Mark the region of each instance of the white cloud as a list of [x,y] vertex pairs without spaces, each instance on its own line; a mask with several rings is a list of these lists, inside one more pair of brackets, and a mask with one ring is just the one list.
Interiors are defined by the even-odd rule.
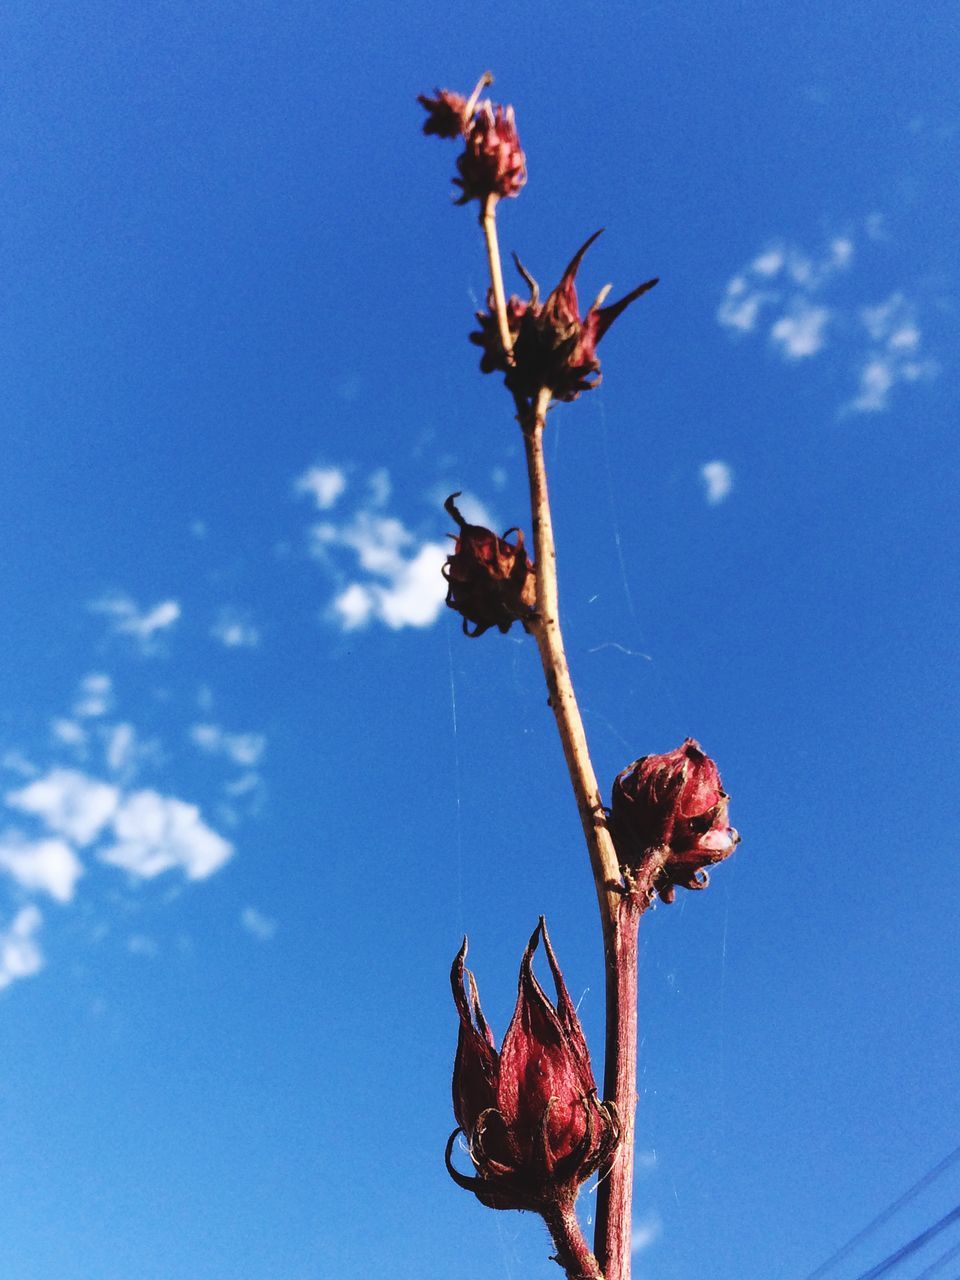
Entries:
[[35,974],[43,967],[43,957],[34,937],[42,922],[42,916],[38,909],[31,904],[22,908],[5,931],[0,931],[0,990],[18,980]]
[[781,345],[785,358],[799,359],[815,355],[824,346],[824,330],[831,314],[828,308],[811,306],[802,301],[794,303],[789,314],[783,315],[775,322],[770,331],[771,342]]
[[263,735],[254,733],[240,734],[227,733],[218,725],[206,723],[192,725],[190,732],[191,739],[196,746],[210,754],[223,755],[239,766],[248,767],[257,764],[262,756],[266,746],[266,740]]
[[7,835],[0,839],[0,869],[8,873],[27,892],[45,892],[61,903],[69,902],[73,898],[77,881],[83,873],[83,867],[72,848],[63,839],[49,838],[31,842],[18,835]]
[[[771,345],[785,361],[796,362],[817,356],[827,348],[829,338],[849,343],[859,324],[866,332],[867,350],[861,338],[855,357],[859,380],[858,394],[840,409],[840,413],[881,411],[888,406],[891,391],[899,383],[930,379],[939,372],[936,362],[920,357],[922,336],[915,317],[915,307],[898,291],[877,306],[857,309],[848,304],[827,306],[820,296],[852,266],[857,248],[852,235],[835,235],[818,254],[807,254],[795,245],[780,243],[769,246],[729,279],[715,317],[720,325],[741,336],[756,331],[764,319]],[[881,213],[870,213],[861,226],[868,242],[886,239]]]
[[51,723],[51,732],[54,738],[63,745],[81,748],[87,743],[87,730],[75,720],[67,718],[56,718]]
[[94,612],[102,613],[114,619],[114,631],[119,634],[131,636],[145,653],[154,652],[154,641],[157,634],[170,628],[181,617],[181,607],[176,600],[163,600],[150,608],[141,610],[130,597],[123,595],[110,595],[91,603],[89,607]]
[[273,938],[277,929],[277,921],[264,915],[251,905],[243,909],[240,915],[240,922],[243,928],[259,941],[265,942]]
[[112,706],[112,681],[110,676],[104,673],[90,673],[81,680],[77,698],[73,707],[73,715],[81,719],[98,717],[107,714]]
[[24,777],[35,777],[39,771],[20,751],[14,749],[4,752],[0,763],[4,769],[17,773]]
[[350,582],[337,593],[332,605],[332,614],[344,630],[356,630],[375,620],[393,629],[430,626],[436,619],[445,600],[446,586],[440,570],[448,554],[448,548],[442,543],[424,542],[418,546],[415,536],[397,518],[360,511],[345,525],[321,524],[312,529],[312,551],[318,559],[328,560],[332,548],[348,549],[355,556],[359,568],[369,575],[368,580]]
[[347,480],[343,471],[335,467],[314,466],[309,468],[294,481],[294,491],[298,494],[310,494],[314,499],[318,510],[328,510],[333,508],[347,486]]
[[378,508],[386,505],[392,495],[392,485],[389,474],[386,468],[379,468],[368,477],[367,484],[370,504]]
[[332,604],[332,610],[339,620],[344,630],[350,631],[366,626],[375,612],[376,605],[372,589],[359,583],[352,583],[335,597]]
[[248,771],[233,781],[225,784],[223,789],[226,794],[235,798],[242,797],[258,790],[261,785],[261,776],[254,771]]
[[733,473],[731,467],[720,459],[705,463],[700,469],[700,477],[705,489],[707,502],[711,505],[717,505],[723,502],[731,493],[733,486]]
[[408,626],[423,627],[431,625],[441,612],[446,594],[446,586],[441,571],[449,552],[445,545],[433,542],[424,544],[412,559],[399,561],[396,565],[379,571],[389,580],[385,583],[352,583],[335,598],[332,609],[345,630],[353,630],[366,625],[374,618],[394,630]]
[[786,261],[784,252],[782,248],[777,247],[768,250],[755,258],[750,265],[750,269],[756,274],[765,277],[773,277],[779,273]]
[[153,958],[158,954],[159,949],[155,940],[146,935],[140,934],[130,935],[127,941],[127,949],[130,954]]
[[230,609],[224,609],[210,631],[210,635],[228,648],[254,648],[259,646],[260,634],[258,630],[248,618]]
[[746,279],[742,276],[736,276],[728,283],[725,297],[717,311],[717,320],[722,326],[745,333],[752,332],[756,326],[761,307],[767,302],[776,300],[777,294],[756,290],[750,291]]
[[659,1238],[662,1230],[662,1222],[659,1215],[655,1211],[651,1211],[638,1220],[633,1227],[631,1242],[631,1254],[636,1255],[646,1250]]
[[770,337],[785,359],[796,359],[815,354],[824,346],[824,328],[831,313],[828,308],[813,305],[811,299],[837,275],[850,267],[854,253],[854,241],[847,236],[835,236],[820,255],[809,255],[794,245],[779,243],[771,245],[728,281],[723,299],[717,311],[717,320],[724,327],[740,333],[751,333],[757,328],[762,311],[766,308],[779,313],[770,326]]
[[920,357],[922,334],[916,321],[916,309],[901,292],[894,292],[881,304],[861,309],[860,320],[872,343],[872,348],[861,364],[858,395],[845,406],[845,412],[879,412],[888,408],[890,394],[898,383],[932,378],[938,373],[938,367],[934,361]]
[[124,799],[113,818],[112,825],[117,842],[99,854],[103,861],[122,868],[141,878],[151,878],[168,870],[181,869],[189,879],[203,879],[217,871],[232,855],[234,846],[203,822],[198,808],[175,798],[161,795],[151,789],[133,793]]
[[109,768],[114,772],[121,772],[132,764],[136,751],[136,734],[132,724],[124,722],[112,726],[108,731],[106,743],[106,760]]
[[76,770],[56,768],[17,791],[8,792],[4,800],[12,807],[39,817],[50,830],[67,837],[80,846],[88,844],[97,836],[116,810],[119,797],[117,788]]

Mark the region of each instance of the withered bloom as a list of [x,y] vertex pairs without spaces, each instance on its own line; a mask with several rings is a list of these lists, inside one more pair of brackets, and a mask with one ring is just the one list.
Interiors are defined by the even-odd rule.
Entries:
[[[481,1009],[475,979],[465,968],[466,939],[454,962],[450,979],[461,1023],[453,1079],[453,1107],[458,1126],[447,1144],[446,1163],[453,1179],[491,1208],[548,1211],[573,1205],[579,1185],[609,1158],[619,1141],[620,1129],[615,1106],[598,1100],[585,1039],[541,917],[521,960],[517,1005],[499,1053]],[[533,973],[531,962],[541,936],[556,990],[556,1005],[550,1002]],[[477,1176],[468,1177],[454,1168],[450,1159],[456,1137],[462,1132]]]
[[679,748],[665,754],[640,757],[620,773],[614,782],[610,825],[621,866],[636,873],[657,865],[652,886],[665,902],[673,902],[677,886],[695,890],[705,888],[710,880],[704,867],[723,860],[732,853],[740,837],[728,822],[729,798],[722,786],[717,767],[693,739],[687,739]]
[[525,157],[520,145],[512,106],[503,107],[485,100],[480,103],[466,132],[464,152],[457,159],[458,178],[453,181],[463,191],[456,203],[463,205],[474,198],[482,203],[490,196],[501,198],[517,196],[527,179]]
[[436,97],[432,99],[425,95],[418,95],[417,100],[428,113],[423,125],[423,134],[428,135],[435,135],[442,138],[456,138],[465,132],[466,124],[467,100],[461,95],[445,89],[435,89]]
[[603,288],[583,318],[580,314],[575,279],[586,251],[601,233],[597,231],[580,247],[546,301],[541,304],[538,285],[515,256],[516,265],[531,291],[528,302],[512,295],[507,304],[508,325],[513,342],[512,361],[508,362],[503,351],[492,298],[488,298],[488,311],[476,313],[481,328],[470,335],[470,341],[482,348],[481,371],[504,371],[506,385],[515,394],[532,402],[541,388],[549,388],[554,400],[569,402],[601,382],[600,365],[595,348],[615,320],[632,302],[658,284],[658,277],[643,283],[615,303],[601,306],[611,286]]
[[[534,567],[526,555],[522,530],[510,528],[501,538],[485,527],[467,524],[455,504],[456,492],[443,505],[458,525],[454,551],[442,569],[448,585],[446,604],[462,615],[464,633],[475,638],[496,625],[503,634],[518,620],[525,625],[533,614],[536,602],[536,583]],[[517,535],[514,544],[506,540],[509,533]],[[467,627],[473,623],[472,633]]]

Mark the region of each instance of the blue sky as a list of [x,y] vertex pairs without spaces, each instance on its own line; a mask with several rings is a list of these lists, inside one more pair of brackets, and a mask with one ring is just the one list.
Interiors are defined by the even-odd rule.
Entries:
[[[501,212],[501,239],[548,288],[586,235],[606,226],[580,272],[584,293],[662,278],[603,340],[604,386],[554,414],[548,444],[568,645],[600,778],[692,734],[719,762],[744,844],[702,893],[650,913],[642,929],[637,1275],[641,1280],[799,1280],[957,1143],[956,648],[958,27],[952,4],[795,5],[516,4],[510,7],[92,4],[8,4],[0,21],[6,63],[0,117],[2,511],[0,718],[0,1274],[15,1280],[273,1280],[551,1275],[545,1234],[533,1218],[488,1212],[450,1182],[442,1166],[456,1021],[446,976],[464,930],[492,1025],[506,1029],[522,946],[543,911],[593,1047],[602,1042],[602,973],[592,888],[532,641],[514,633],[467,642],[441,600],[447,493],[464,489],[473,518],[528,526],[521,448],[505,394],[465,339],[486,280],[474,213],[450,207],[454,147],[421,138],[415,95],[439,84],[467,91],[488,65],[516,111],[530,182]],[[834,1271],[853,1277],[956,1205],[960,1179],[954,1168]]]

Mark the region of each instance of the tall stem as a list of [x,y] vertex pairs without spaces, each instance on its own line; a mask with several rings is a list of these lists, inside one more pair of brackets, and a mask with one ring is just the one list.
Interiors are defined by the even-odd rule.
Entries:
[[[554,714],[589,853],[602,924],[605,966],[606,1016],[604,1098],[616,1102],[623,1135],[610,1168],[599,1185],[595,1233],[595,1259],[605,1280],[630,1280],[631,1256],[634,1129],[636,1102],[637,998],[637,942],[639,918],[650,899],[646,892],[627,892],[623,883],[568,666],[560,626],[555,546],[543,448],[543,435],[551,392],[543,387],[532,408],[515,396],[525,447],[529,484],[537,585],[536,619],[532,626],[546,679],[549,703]],[[489,262],[493,297],[504,352],[512,355],[495,222],[495,197],[485,203],[481,219]]]
[[634,1124],[636,1105],[637,998],[637,929],[644,899],[624,893],[617,857],[607,822],[564,649],[559,613],[556,557],[543,448],[543,433],[549,392],[542,392],[535,406],[532,423],[525,425],[524,435],[530,490],[537,586],[537,619],[534,630],[549,693],[590,856],[602,923],[605,960],[606,1022],[604,1097],[616,1103],[622,1127],[622,1136],[609,1173],[599,1182],[594,1251],[606,1280],[630,1280],[631,1256]]
[[574,1208],[571,1204],[544,1213],[544,1218],[557,1251],[556,1260],[565,1271],[569,1280],[605,1280],[595,1255],[590,1251],[577,1220]]
[[500,340],[507,360],[512,363],[512,340],[507,319],[506,302],[496,224],[496,207],[498,198],[496,194],[490,193],[483,202],[480,222],[483,231],[494,302],[494,307],[498,322]]

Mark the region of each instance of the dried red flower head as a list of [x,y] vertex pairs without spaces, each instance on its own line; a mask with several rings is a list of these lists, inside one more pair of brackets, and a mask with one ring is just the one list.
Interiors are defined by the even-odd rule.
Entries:
[[464,204],[475,198],[483,204],[491,196],[498,198],[517,197],[527,178],[525,157],[520,145],[512,106],[503,107],[485,100],[480,103],[466,132],[464,152],[457,159],[458,178],[453,181],[463,192],[456,203]]
[[[520,968],[517,1005],[499,1053],[481,1009],[475,979],[465,968],[466,938],[454,962],[450,979],[461,1023],[453,1079],[453,1107],[458,1126],[447,1144],[446,1163],[452,1178],[491,1208],[540,1211],[573,1204],[578,1186],[609,1158],[619,1141],[620,1127],[614,1104],[599,1101],[583,1033],[541,917],[524,953]],[[541,936],[556,990],[556,1005],[550,1002],[533,973],[532,960]],[[469,1178],[454,1168],[450,1159],[456,1137],[462,1132],[477,1176]]]
[[710,878],[703,867],[723,860],[732,853],[740,837],[728,822],[729,798],[722,787],[717,767],[693,739],[687,739],[679,748],[665,754],[640,757],[620,773],[614,782],[610,825],[621,866],[635,875],[652,871],[651,886],[665,902],[673,902],[677,886],[695,890],[706,888]]
[[528,302],[512,295],[507,304],[508,325],[513,344],[511,361],[505,357],[491,295],[488,299],[488,311],[476,313],[481,329],[469,335],[472,342],[482,348],[481,371],[504,371],[506,385],[514,394],[532,402],[541,388],[549,388],[554,400],[570,402],[602,381],[596,346],[625,307],[658,284],[658,277],[643,283],[615,303],[601,306],[611,286],[603,288],[584,317],[580,317],[575,278],[586,251],[602,232],[598,231],[576,252],[557,285],[543,304],[539,299],[539,287],[515,256],[516,265],[531,291]]
[[418,95],[417,101],[427,110],[427,117],[423,125],[423,134],[428,135],[435,135],[442,138],[454,138],[465,134],[468,101],[461,95],[445,89],[435,89],[436,97],[432,99],[425,95]]
[[[460,493],[453,493],[443,505],[458,525],[454,551],[442,569],[448,585],[446,604],[462,615],[464,633],[475,638],[496,625],[503,634],[518,620],[525,626],[533,614],[536,602],[536,583],[534,567],[525,553],[523,532],[518,529],[509,529],[501,538],[485,527],[467,524],[453,501]],[[516,533],[516,541],[512,543],[506,540],[509,533]],[[467,628],[471,622],[475,628],[472,632]]]

